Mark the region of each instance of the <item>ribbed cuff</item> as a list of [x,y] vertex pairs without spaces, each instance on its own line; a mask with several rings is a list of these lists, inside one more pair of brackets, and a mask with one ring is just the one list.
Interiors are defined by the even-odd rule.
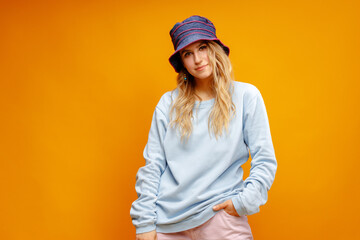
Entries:
[[240,216],[244,215],[248,215],[247,211],[241,200],[239,195],[236,196],[231,199],[235,208],[235,209]]
[[144,233],[149,232],[150,232],[156,229],[156,225],[152,224],[150,225],[139,227],[136,228],[136,234]]

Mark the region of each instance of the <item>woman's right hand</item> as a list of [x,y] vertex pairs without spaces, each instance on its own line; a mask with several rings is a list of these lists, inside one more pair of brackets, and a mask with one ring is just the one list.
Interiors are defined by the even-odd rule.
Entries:
[[152,230],[154,231],[138,234],[136,234],[136,240],[157,240],[157,237],[156,230]]

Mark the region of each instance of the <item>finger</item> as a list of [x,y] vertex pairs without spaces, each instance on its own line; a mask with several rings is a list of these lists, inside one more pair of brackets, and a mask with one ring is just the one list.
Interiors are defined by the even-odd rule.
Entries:
[[226,208],[227,204],[223,203],[219,204],[213,207],[213,210],[218,210]]

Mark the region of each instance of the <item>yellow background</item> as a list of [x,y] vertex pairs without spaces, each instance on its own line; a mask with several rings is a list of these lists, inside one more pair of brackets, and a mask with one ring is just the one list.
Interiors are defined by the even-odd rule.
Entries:
[[[205,16],[215,23],[218,37],[229,47],[236,80],[254,84],[262,93],[267,109],[278,165],[278,171],[267,202],[257,214],[248,217],[255,239],[359,239],[360,196],[359,192],[360,160],[359,142],[360,126],[359,95],[360,65],[360,10],[358,1],[283,0],[199,1],[1,1],[0,8],[0,201],[0,239],[9,240],[64,240],[96,240],[135,239],[135,231],[129,215],[130,205],[137,198],[134,188],[137,169],[145,164],[142,153],[145,146],[154,108],[163,93],[175,87],[175,73],[167,61],[173,50],[169,32],[175,23],[195,14]],[[250,166],[249,162],[244,166],[247,174]]]

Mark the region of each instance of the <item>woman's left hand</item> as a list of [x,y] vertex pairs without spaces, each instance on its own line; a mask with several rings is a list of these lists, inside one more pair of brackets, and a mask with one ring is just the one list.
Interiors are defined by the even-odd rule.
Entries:
[[233,204],[231,199],[230,199],[226,201],[213,207],[213,210],[216,211],[223,209],[224,209],[224,211],[231,215],[239,217],[239,215],[235,209],[234,205]]

